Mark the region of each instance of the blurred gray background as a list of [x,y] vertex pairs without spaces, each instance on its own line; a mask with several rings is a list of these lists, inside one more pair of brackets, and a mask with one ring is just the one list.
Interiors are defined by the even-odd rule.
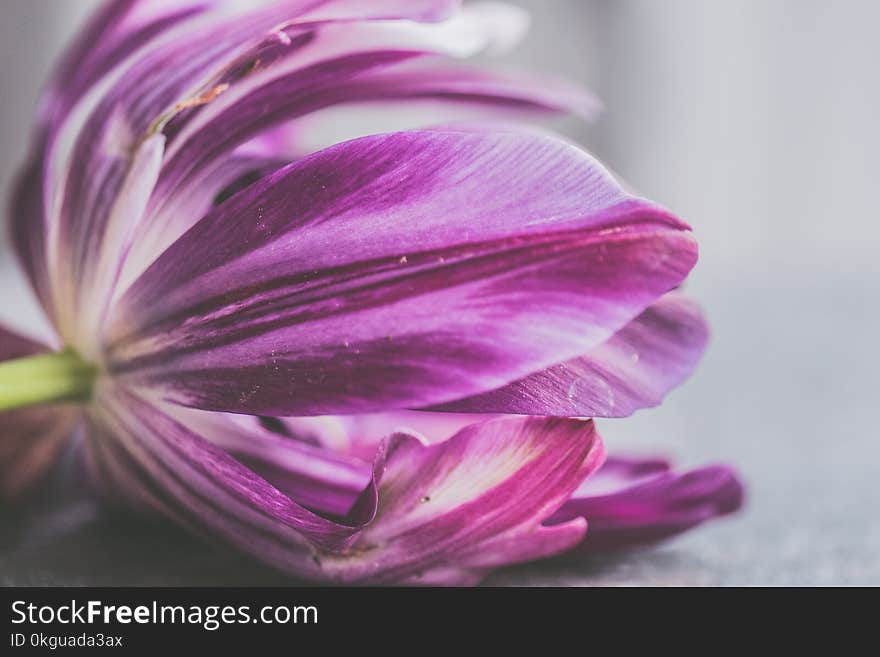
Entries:
[[[649,551],[599,560],[542,563],[494,574],[488,584],[880,584],[880,438],[872,413],[877,407],[880,322],[880,230],[876,194],[880,146],[879,3],[869,0],[514,0],[533,12],[533,32],[508,61],[539,71],[553,71],[587,83],[603,100],[606,112],[591,127],[565,120],[558,127],[588,147],[641,193],[668,206],[694,226],[703,254],[688,289],[703,303],[713,327],[713,343],[696,376],[657,409],[600,425],[610,450],[672,454],[688,465],[724,460],[738,465],[749,486],[748,507],[739,515]],[[89,502],[67,494],[68,504],[60,507],[48,497],[6,519],[0,542],[0,583],[138,584],[278,582],[276,577],[226,554],[215,553],[172,529],[108,517]],[[5,191],[23,154],[36,95],[54,57],[96,1],[92,0],[0,0],[0,183]],[[0,242],[1,321],[30,326],[39,321],[4,242]]]

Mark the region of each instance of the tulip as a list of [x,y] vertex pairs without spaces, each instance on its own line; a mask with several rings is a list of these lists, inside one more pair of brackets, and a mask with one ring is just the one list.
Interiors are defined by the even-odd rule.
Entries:
[[[743,490],[728,467],[677,475],[664,466],[605,459],[592,417],[620,417],[654,404],[690,374],[705,346],[708,332],[698,307],[676,291],[697,260],[697,246],[688,226],[668,211],[625,190],[593,157],[556,136],[497,119],[543,112],[594,113],[594,98],[564,83],[466,68],[456,60],[509,45],[525,26],[522,12],[495,3],[460,7],[451,0],[281,0],[274,2],[113,0],[101,8],[69,50],[40,101],[31,157],[22,171],[13,201],[12,228],[17,253],[56,335],[45,345],[5,329],[0,332],[0,410],[5,411],[0,456],[0,488],[10,498],[36,484],[73,434],[87,481],[113,502],[164,515],[194,532],[237,548],[286,573],[322,582],[472,584],[497,566],[550,556],[581,546],[585,550],[650,542],[738,508]],[[309,147],[309,135],[333,110],[388,103],[419,123],[426,102],[444,116],[444,124],[353,138],[321,148]],[[589,493],[589,481],[618,472],[618,487],[603,496]],[[432,418],[425,432],[399,426],[406,409]],[[383,440],[371,439],[371,425],[382,425]]]

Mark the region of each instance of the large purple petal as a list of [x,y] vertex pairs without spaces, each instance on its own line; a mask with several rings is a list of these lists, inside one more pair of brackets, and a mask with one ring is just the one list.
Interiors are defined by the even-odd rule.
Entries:
[[591,157],[564,142],[524,134],[428,131],[376,136],[339,145],[281,169],[218,207],[164,253],[127,292],[115,308],[106,338],[111,369],[160,388],[167,399],[199,408],[270,415],[300,415],[361,412],[440,403],[487,391],[582,354],[606,340],[657,298],[680,283],[696,260],[696,244],[684,225],[666,211],[625,193]]
[[[16,498],[34,486],[47,472],[66,441],[74,430],[79,420],[80,413],[77,407],[69,405],[23,409],[0,413],[0,499]],[[0,326],[0,361],[27,356],[45,351],[45,347],[30,339],[10,331]]]
[[743,504],[744,488],[733,469],[722,465],[708,466],[680,473],[672,471],[668,463],[657,459],[635,459],[609,458],[597,475],[586,482],[547,523],[567,522],[576,517],[585,517],[589,525],[588,535],[576,551],[586,553],[601,552],[650,544],[675,535],[714,518],[735,512]]
[[697,304],[677,293],[670,293],[656,302],[602,344],[583,356],[529,376],[498,390],[444,405],[434,410],[470,413],[509,413],[582,417],[621,417],[629,415],[638,409],[658,405],[666,394],[690,375],[704,350],[708,339],[708,328]]

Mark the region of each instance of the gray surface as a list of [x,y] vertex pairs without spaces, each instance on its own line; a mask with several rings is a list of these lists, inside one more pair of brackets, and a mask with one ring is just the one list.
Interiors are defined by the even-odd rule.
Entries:
[[[879,228],[876,205],[876,154],[880,149],[880,85],[875,71],[880,45],[873,33],[880,17],[880,4],[871,1],[653,0],[586,1],[534,0],[536,31],[515,59],[533,68],[557,70],[591,83],[606,103],[607,114],[590,129],[566,121],[561,127],[593,149],[636,188],[674,209],[695,226],[703,255],[689,289],[704,305],[713,326],[713,343],[697,375],[661,408],[599,425],[611,450],[672,453],[689,465],[718,460],[737,464],[749,486],[749,504],[740,516],[697,531],[657,549],[609,559],[543,563],[502,571],[487,581],[496,584],[880,584],[880,446],[877,425],[880,312]],[[285,580],[159,524],[107,514],[60,483],[29,508],[0,512],[0,582],[71,584],[279,583]],[[64,20],[43,24],[58,6],[75,7],[75,2],[8,0],[0,5],[0,18],[28,16],[17,23],[2,19],[3,183],[23,147],[22,126],[51,52],[46,40],[64,33]],[[0,253],[0,277],[7,292],[0,317],[28,325],[36,321],[11,273],[8,256]]]

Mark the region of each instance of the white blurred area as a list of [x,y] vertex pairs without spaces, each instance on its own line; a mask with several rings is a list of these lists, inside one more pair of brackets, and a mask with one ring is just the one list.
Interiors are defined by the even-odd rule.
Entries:
[[[639,192],[666,205],[693,225],[701,245],[701,261],[687,289],[702,302],[713,326],[713,343],[697,375],[660,409],[600,425],[611,449],[671,452],[690,464],[711,460],[731,461],[741,468],[750,487],[749,509],[738,519],[700,531],[676,543],[677,554],[658,565],[652,560],[627,562],[598,577],[600,583],[880,583],[880,438],[873,412],[878,400],[880,313],[880,219],[877,200],[880,142],[880,84],[878,80],[880,3],[869,0],[515,0],[533,13],[533,30],[507,62],[572,77],[589,85],[602,99],[606,111],[592,127],[565,119],[558,127],[588,147]],[[15,166],[22,160],[36,93],[60,48],[95,0],[4,0],[0,5],[0,184],[7,191]],[[38,321],[5,243],[0,242],[1,320],[26,325]],[[531,567],[509,576],[541,583],[582,583],[578,569]]]

